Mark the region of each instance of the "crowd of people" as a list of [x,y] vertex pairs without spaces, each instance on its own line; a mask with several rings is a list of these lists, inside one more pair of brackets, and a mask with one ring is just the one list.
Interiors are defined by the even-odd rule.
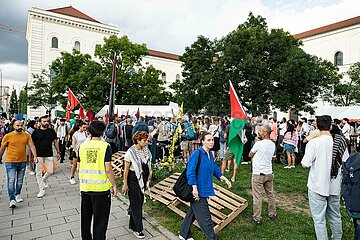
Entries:
[[[211,180],[213,175],[231,187],[231,181],[235,182],[238,168],[235,157],[227,143],[231,125],[228,117],[191,116],[187,114],[181,117],[154,117],[128,116],[110,117],[107,122],[101,117],[89,123],[88,119],[81,119],[77,114],[69,122],[61,117],[50,120],[47,115],[25,122],[21,120],[0,121],[1,140],[0,161],[6,149],[6,167],[8,183],[9,207],[14,208],[23,200],[20,194],[26,169],[30,175],[35,175],[39,187],[38,198],[44,197],[49,186],[47,179],[53,174],[54,164],[53,149],[61,165],[68,154],[71,164],[71,169],[69,173],[69,184],[77,184],[76,175],[78,173],[81,195],[81,231],[83,239],[105,239],[111,201],[110,192],[115,196],[118,192],[111,166],[112,154],[118,151],[126,151],[124,158],[124,168],[122,192],[129,195],[130,205],[128,210],[129,226],[137,238],[143,238],[142,209],[145,189],[152,177],[152,165],[168,156],[173,136],[176,132],[180,132],[174,153],[188,165],[187,170],[188,184],[193,186],[194,199],[180,229],[179,239],[192,239],[190,227],[195,218],[208,239],[216,239],[213,229],[207,198],[215,195]],[[241,164],[251,164],[252,176],[253,216],[248,220],[257,225],[261,223],[262,196],[261,192],[265,190],[268,200],[268,217],[275,222],[277,217],[275,196],[273,186],[274,176],[272,162],[280,162],[281,157],[288,159],[285,169],[293,169],[300,161],[303,167],[310,167],[308,186],[309,202],[317,237],[322,240],[327,235],[324,220],[327,214],[334,239],[341,239],[340,190],[340,168],[342,161],[346,160],[353,149],[351,136],[357,136],[360,129],[355,129],[346,118],[338,120],[325,115],[312,119],[301,118],[298,122],[284,118],[279,121],[275,118],[265,115],[260,118],[251,118],[243,130],[244,149]],[[223,175],[231,169],[233,164],[233,171],[230,181]],[[89,230],[93,219],[93,233]],[[194,172],[199,160],[199,171]],[[43,165],[47,168],[44,174]]]

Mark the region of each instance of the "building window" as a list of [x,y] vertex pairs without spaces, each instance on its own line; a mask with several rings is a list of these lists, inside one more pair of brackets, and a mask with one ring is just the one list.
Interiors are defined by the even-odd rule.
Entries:
[[176,79],[177,81],[180,80],[180,74],[176,74]]
[[74,49],[80,52],[80,42],[79,41],[75,41],[74,45]]
[[55,37],[52,38],[51,47],[54,48],[58,48],[58,39]]
[[166,73],[164,71],[161,76],[161,79],[164,81],[166,81]]
[[334,64],[337,65],[341,65],[339,66],[343,65],[343,53],[340,51],[339,51],[335,53],[334,58]]

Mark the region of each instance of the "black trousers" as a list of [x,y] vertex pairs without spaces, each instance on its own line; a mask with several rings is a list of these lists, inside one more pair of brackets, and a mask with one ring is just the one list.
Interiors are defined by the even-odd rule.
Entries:
[[128,177],[127,182],[128,180],[128,185],[129,191],[128,189],[129,199],[130,205],[129,206],[130,212],[129,210],[130,215],[129,226],[130,229],[136,232],[140,232],[143,230],[142,215],[142,211],[144,199],[144,197],[143,193],[142,193],[139,185],[138,180],[134,171],[129,171]]
[[59,143],[60,152],[60,156],[61,158],[60,157],[60,162],[63,162],[65,158],[66,142],[65,140],[60,140]]
[[207,198],[200,198],[200,200],[199,201],[195,201],[190,204],[190,207],[185,217],[182,225],[180,229],[180,234],[183,238],[187,239],[192,237],[190,230],[190,228],[195,219],[196,219],[201,229],[205,235],[207,239],[212,240],[216,240],[217,238],[213,229],[213,223],[211,218],[211,214],[209,208],[207,200]]
[[[82,191],[81,198],[81,236],[83,240],[106,240],[106,232],[108,224],[111,204],[111,199],[110,192],[100,195],[89,195],[83,192]],[[91,233],[91,222],[93,218],[93,236]]]

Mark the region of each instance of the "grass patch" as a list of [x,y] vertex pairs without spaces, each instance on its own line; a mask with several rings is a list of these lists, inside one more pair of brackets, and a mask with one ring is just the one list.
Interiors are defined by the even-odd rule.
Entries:
[[[274,186],[276,194],[278,219],[274,222],[267,218],[267,202],[263,200],[262,213],[262,224],[258,226],[252,224],[247,221],[247,217],[252,216],[251,176],[251,165],[241,165],[237,177],[236,181],[233,185],[231,191],[247,200],[249,205],[245,210],[221,231],[217,235],[220,240],[224,240],[249,239],[253,240],[268,239],[311,240],[315,239],[315,233],[307,198],[307,186],[308,170],[298,166],[294,169],[284,169],[282,165],[274,163],[273,167],[275,175]],[[158,202],[147,201],[144,206],[144,210],[154,217],[158,222],[177,236],[183,219],[169,209],[164,205]],[[353,226],[346,214],[345,210],[343,206],[341,210],[343,223],[343,239],[353,239]],[[192,231],[194,239],[199,240],[206,239],[199,229],[193,226]],[[168,173],[162,172],[156,180],[157,183],[161,178],[173,173]],[[215,179],[215,183],[226,188],[225,184],[220,182]],[[175,169],[176,172],[180,172],[184,169],[180,166]],[[230,179],[230,173],[224,175]],[[332,236],[329,229],[329,237]]]

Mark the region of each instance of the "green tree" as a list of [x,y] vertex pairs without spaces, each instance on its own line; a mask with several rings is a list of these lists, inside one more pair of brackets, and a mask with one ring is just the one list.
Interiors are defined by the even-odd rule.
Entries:
[[13,90],[10,97],[10,107],[9,111],[11,114],[15,114],[19,113],[18,110],[19,106],[18,103],[18,99],[17,94],[15,89],[13,89]]
[[165,91],[164,83],[159,77],[161,72],[150,66],[141,66],[142,57],[148,54],[148,50],[144,44],[134,44],[125,36],[120,38],[113,36],[108,38],[104,38],[104,45],[96,45],[95,56],[100,59],[100,63],[93,61],[90,55],[86,54],[82,54],[75,50],[72,54],[65,52],[61,53],[61,57],[55,60],[50,67],[55,73],[51,83],[52,90],[56,95],[57,100],[65,107],[67,98],[64,94],[67,88],[71,89],[85,108],[91,108],[94,112],[98,111],[105,105],[109,103],[109,97],[111,82],[113,58],[116,52],[117,60],[117,64],[115,104],[163,104],[169,101],[171,94]]
[[27,89],[27,83],[23,89],[21,89],[19,96],[19,109],[20,113],[26,114],[27,112],[27,104],[28,100]]
[[347,72],[349,79],[337,84],[334,84],[325,95],[325,99],[333,104],[337,106],[348,106],[360,103],[360,62],[352,64]]
[[50,77],[46,72],[44,69],[41,74],[33,74],[33,84],[31,84],[28,88],[28,95],[27,99],[28,101],[28,105],[34,107],[32,108],[37,108],[41,106],[45,108],[48,111],[52,109],[56,103],[56,99],[55,95],[50,86],[49,81]]
[[[184,83],[177,82],[171,86],[176,92],[175,98],[187,99],[183,96],[189,96],[190,100],[184,101],[184,105],[189,106],[196,111],[203,110],[208,113],[213,114],[229,113],[229,80],[232,81],[242,103],[251,115],[256,115],[262,113],[268,113],[271,107],[276,107],[283,111],[293,108],[300,110],[312,110],[309,104],[313,103],[324,89],[337,82],[339,78],[335,66],[324,60],[314,58],[300,48],[301,42],[288,33],[281,29],[268,29],[265,19],[260,16],[255,17],[251,12],[247,21],[218,41],[218,40],[211,41],[203,37],[199,37],[197,41],[188,48],[182,58],[184,62]],[[201,95],[195,96],[196,102],[191,103],[193,95]],[[188,86],[192,83],[200,83]]]

